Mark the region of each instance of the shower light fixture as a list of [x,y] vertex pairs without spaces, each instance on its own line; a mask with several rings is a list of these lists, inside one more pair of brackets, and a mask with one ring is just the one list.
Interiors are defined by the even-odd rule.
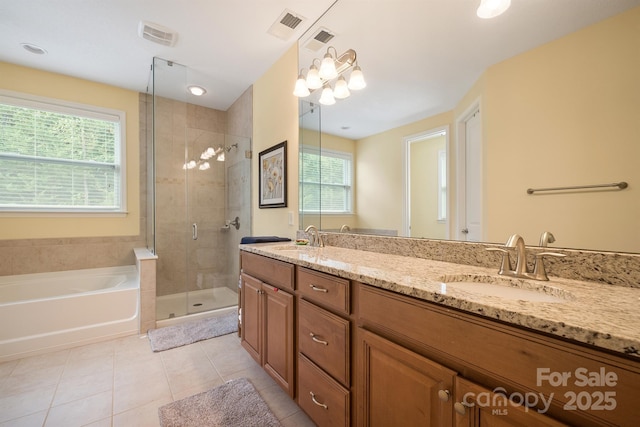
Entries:
[[480,5],[477,10],[477,16],[481,18],[488,19],[496,17],[505,12],[510,6],[512,0],[481,0]]
[[189,88],[188,89],[191,94],[195,96],[201,96],[205,94],[207,92],[206,89],[200,86],[195,85],[191,85],[187,87]]
[[[293,94],[298,97],[303,98],[309,96],[314,90],[323,88],[319,103],[326,105],[331,105],[336,103],[335,99],[343,99],[350,96],[350,90],[360,90],[367,86],[361,69],[357,64],[357,57],[356,53],[353,49],[349,49],[341,55],[338,55],[336,49],[331,45],[327,50],[321,62],[318,58],[314,58],[305,77],[302,69],[296,81]],[[350,69],[351,71],[348,84],[344,76]],[[335,91],[331,86],[330,82],[338,77],[338,79],[335,84]],[[315,65],[320,62],[320,69]],[[331,55],[332,50],[336,56]]]

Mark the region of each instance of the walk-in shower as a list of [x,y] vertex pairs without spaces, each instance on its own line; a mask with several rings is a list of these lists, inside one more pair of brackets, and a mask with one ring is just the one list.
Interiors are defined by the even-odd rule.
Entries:
[[[160,320],[200,313],[236,305],[238,284],[238,245],[242,236],[250,234],[250,138],[228,135],[228,112],[202,106],[203,102],[187,91],[192,76],[189,67],[155,57],[152,69],[152,106],[153,134],[148,155],[148,246],[158,256],[156,275],[156,320]],[[235,221],[242,226],[228,226]]]

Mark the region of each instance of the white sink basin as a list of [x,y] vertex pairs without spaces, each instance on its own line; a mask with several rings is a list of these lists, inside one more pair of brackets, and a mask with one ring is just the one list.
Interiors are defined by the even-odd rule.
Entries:
[[440,277],[442,294],[445,294],[449,291],[462,291],[473,294],[484,296],[489,296],[512,300],[526,301],[531,302],[562,303],[574,299],[573,295],[559,288],[553,286],[548,283],[516,278],[487,276],[485,275],[453,275]]

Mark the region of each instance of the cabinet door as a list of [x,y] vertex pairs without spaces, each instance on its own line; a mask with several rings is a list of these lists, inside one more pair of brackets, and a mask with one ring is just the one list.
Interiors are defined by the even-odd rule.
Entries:
[[521,426],[534,427],[557,427],[566,425],[540,413],[535,409],[518,405],[503,395],[494,392],[457,376],[455,387],[456,391],[454,407],[456,427],[517,427]]
[[262,303],[261,305],[262,282],[242,272],[241,277],[242,282],[241,299],[242,317],[241,340],[241,344],[256,361],[258,364],[262,365],[262,360],[261,356],[262,352]]
[[359,329],[358,347],[358,424],[365,426],[446,426],[452,423],[452,400],[453,381],[456,373],[428,359],[363,329]]
[[294,348],[293,344],[294,336],[293,332],[294,316],[294,297],[290,294],[263,282],[262,287],[264,302],[264,317],[263,367],[290,396],[294,398]]

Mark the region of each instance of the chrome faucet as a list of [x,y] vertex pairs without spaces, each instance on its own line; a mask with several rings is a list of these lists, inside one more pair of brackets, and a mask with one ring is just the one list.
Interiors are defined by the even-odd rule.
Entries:
[[506,248],[516,248],[516,263],[515,270],[512,270],[513,275],[518,276],[522,276],[528,273],[527,269],[526,250],[523,238],[519,234],[515,234],[510,236],[505,245]]
[[341,233],[345,233],[351,230],[349,226],[346,224],[345,224],[341,226],[340,231]]
[[311,246],[324,247],[324,243],[322,237],[319,233],[317,229],[314,225],[310,225],[305,229],[305,233],[309,234],[312,238],[311,242]]
[[[486,250],[494,251],[498,251],[503,253],[501,265],[498,274],[544,281],[549,280],[546,271],[543,261],[543,256],[565,257],[565,254],[550,252],[540,252],[535,254],[535,260],[533,272],[530,272],[527,266],[527,255],[524,240],[519,234],[513,234],[507,241],[504,248],[498,248],[490,247]],[[516,265],[514,270],[511,260],[509,250],[515,248],[516,258]],[[546,232],[543,235],[546,242],[554,242],[553,234]],[[541,236],[541,243],[543,238]]]
[[543,247],[547,247],[548,243],[552,243],[555,242],[555,238],[553,234],[551,232],[545,231],[540,236],[539,246]]

